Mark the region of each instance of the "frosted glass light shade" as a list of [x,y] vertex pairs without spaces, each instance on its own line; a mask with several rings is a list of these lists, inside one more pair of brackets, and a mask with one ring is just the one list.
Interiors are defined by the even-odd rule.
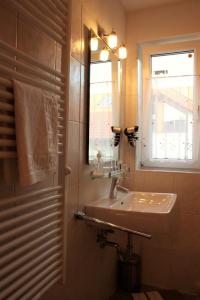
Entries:
[[117,42],[118,40],[117,35],[113,30],[110,35],[108,37],[108,44],[111,49],[113,49],[117,47]]
[[127,58],[127,50],[125,46],[123,45],[119,47],[119,49],[118,53],[119,59],[123,59],[122,60]]
[[103,48],[100,53],[100,60],[103,61],[107,61],[109,56],[109,53],[108,49],[104,48]]
[[92,39],[91,37],[90,43],[90,47],[91,51],[97,51],[98,49],[98,38],[94,37]]

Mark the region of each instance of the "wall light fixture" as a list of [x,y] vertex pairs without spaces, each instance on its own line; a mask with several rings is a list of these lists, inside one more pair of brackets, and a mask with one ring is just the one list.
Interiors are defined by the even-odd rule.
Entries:
[[115,31],[112,31],[107,37],[108,44],[111,49],[115,49],[117,46],[118,39],[117,35]]
[[107,61],[109,57],[109,51],[105,46],[100,52],[100,60],[103,61]]
[[97,51],[98,50],[99,40],[98,42],[98,37],[92,37],[90,41],[90,47],[91,51]]
[[[91,37],[90,42],[90,47],[91,51],[95,51],[93,52],[100,50],[100,55],[99,59],[102,61],[107,61],[109,58],[109,53],[113,53],[114,54],[121,60],[123,60],[127,58],[127,49],[123,43],[120,47],[117,47],[118,38],[116,32],[112,30],[113,31],[109,34],[106,34],[99,32],[99,35],[95,35]],[[102,50],[98,49],[100,48],[100,45],[99,40],[101,40],[104,42],[105,46]]]
[[118,50],[118,55],[119,59],[121,59],[122,60],[127,58],[127,48],[123,45],[121,45]]

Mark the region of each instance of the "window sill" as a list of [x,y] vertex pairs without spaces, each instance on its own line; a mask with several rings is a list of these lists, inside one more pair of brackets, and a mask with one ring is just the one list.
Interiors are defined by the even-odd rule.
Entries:
[[200,169],[188,169],[172,168],[166,168],[162,167],[164,168],[152,167],[140,167],[136,168],[136,171],[141,172],[148,172],[148,171],[152,172],[156,172],[173,173],[191,173],[200,174]]

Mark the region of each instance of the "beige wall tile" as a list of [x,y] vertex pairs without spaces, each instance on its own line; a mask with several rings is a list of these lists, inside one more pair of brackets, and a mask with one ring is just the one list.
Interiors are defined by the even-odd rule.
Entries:
[[[67,177],[66,182],[66,187],[67,203],[66,208],[67,212],[67,229],[72,230],[74,223],[74,214],[77,210],[78,208],[78,204],[79,186],[77,185],[70,185],[69,182],[69,177]],[[68,239],[68,236],[67,237]]]
[[[144,173],[142,177],[143,181],[143,188],[142,186],[143,191],[156,192],[175,192],[174,181],[174,175],[173,173],[163,172],[151,171],[153,172],[148,171],[144,171]],[[140,172],[139,170],[138,173]]]
[[143,247],[142,254],[142,281],[144,284],[163,288],[171,288],[172,284],[171,280],[171,276],[170,259],[171,255],[170,250],[159,248],[147,246],[148,247]]
[[[132,127],[136,125],[138,125],[137,122],[137,101],[133,101],[130,99],[137,99],[137,95],[136,93],[132,94],[134,93],[126,95],[126,101],[127,103],[125,107],[125,127]],[[131,81],[130,84],[130,85],[131,90],[136,83],[134,83],[129,79]],[[137,73],[136,71],[133,75],[132,72],[133,72],[131,69],[132,79],[133,77],[135,78]]]
[[192,190],[189,192],[178,192],[177,205],[177,209],[179,213],[186,214],[196,214],[200,215],[200,193],[199,189],[194,189],[192,192]]
[[199,188],[200,177],[200,173],[194,173],[188,172],[186,173],[176,173],[174,174],[175,184],[175,188],[177,192],[186,193],[187,193],[189,197],[192,192],[197,191]]
[[80,299],[80,300],[89,299],[93,299],[97,300],[108,299],[110,294],[110,289],[114,289],[115,278],[110,276],[115,270],[115,252],[113,252],[113,249],[106,249],[102,251],[96,243],[96,229],[80,221],[76,221],[73,230],[71,226],[72,232],[72,237],[71,241],[68,245],[68,265],[67,269],[69,275],[67,285],[67,295],[69,300]]
[[68,124],[68,143],[67,164],[70,168],[71,166],[72,171],[70,175],[68,175],[69,181],[69,186],[74,186],[74,185],[78,186],[79,180],[78,176],[79,174],[79,123],[71,121],[69,121]]
[[133,180],[133,189],[137,191],[143,191],[144,185],[145,187],[145,183],[146,177],[145,172],[136,172],[138,171],[134,172],[132,176]]
[[81,61],[81,49],[82,45],[81,38],[81,29],[82,31],[81,23],[82,19],[81,12],[82,11],[81,0],[72,0],[71,5],[72,5],[71,24],[71,55],[76,59],[79,61]]
[[75,59],[72,57],[71,56],[70,65],[70,78],[69,89],[70,87],[69,94],[69,114],[68,119],[72,121],[76,121],[79,122],[80,102],[80,86],[81,74],[80,76],[81,68],[80,62]]
[[180,249],[187,248],[196,249],[196,250],[200,249],[200,228],[199,224],[200,220],[200,215],[188,214],[176,214],[176,218],[174,219],[173,226],[171,229],[172,245],[173,249]]
[[144,239],[142,238],[141,240],[143,248],[153,247],[155,248],[164,249],[168,249],[168,250],[172,249],[172,243],[171,234],[169,230],[167,233],[161,232],[152,232],[152,239]]
[[84,65],[81,65],[81,88],[80,105],[80,122],[85,123],[86,125],[87,121],[89,112],[89,106],[88,91],[89,87],[88,83],[89,77],[88,79],[89,74],[88,71],[88,67]]
[[83,23],[82,30],[82,37],[81,41],[82,45],[81,50],[81,63],[85,65],[86,66],[87,66],[89,57],[90,38],[90,31],[88,27]]
[[199,250],[194,250],[189,248],[185,248],[181,250],[175,250],[170,254],[171,260],[171,277],[173,285],[172,287],[184,292],[198,293],[199,295],[200,291],[200,267]]

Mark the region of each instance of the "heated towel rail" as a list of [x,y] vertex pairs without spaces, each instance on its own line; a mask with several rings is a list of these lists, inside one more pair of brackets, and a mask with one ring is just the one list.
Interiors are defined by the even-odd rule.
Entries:
[[[65,229],[64,174],[70,174],[70,168],[64,169],[65,129],[65,114],[67,78],[67,60],[69,41],[67,25],[68,19],[68,0],[48,0],[42,1],[20,0],[7,0],[0,3],[8,12],[13,12],[16,17],[15,29],[16,33],[16,43],[9,44],[4,40],[0,40],[0,158],[3,162],[16,157],[14,102],[12,80],[15,79],[45,90],[57,95],[59,103],[58,132],[59,144],[59,172],[50,180],[30,188],[23,189],[18,186],[12,186],[12,196],[5,198],[0,194],[0,300],[22,300],[37,299],[54,284],[65,280]],[[19,21],[32,28],[51,40],[56,50],[62,53],[62,65],[58,67],[55,61],[55,68],[51,68],[41,61],[19,49],[18,36],[18,29]]]

